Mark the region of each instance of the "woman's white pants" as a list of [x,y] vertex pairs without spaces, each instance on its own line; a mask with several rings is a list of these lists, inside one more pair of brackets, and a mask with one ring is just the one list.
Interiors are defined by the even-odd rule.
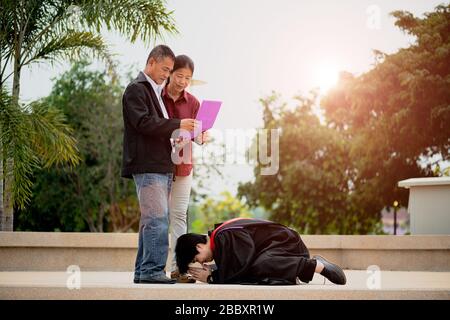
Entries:
[[175,248],[177,240],[183,234],[187,233],[187,213],[192,184],[192,170],[189,176],[176,176],[175,180],[172,184],[171,193],[169,203],[170,238],[170,249],[169,256],[170,266],[169,271],[172,272],[177,270],[175,254]]

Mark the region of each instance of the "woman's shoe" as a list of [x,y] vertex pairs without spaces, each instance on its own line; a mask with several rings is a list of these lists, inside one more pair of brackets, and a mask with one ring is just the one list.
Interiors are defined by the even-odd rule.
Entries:
[[176,280],[177,283],[194,283],[197,281],[190,276],[186,274],[180,274],[179,271],[174,271],[172,272],[171,273],[171,279],[172,279]]

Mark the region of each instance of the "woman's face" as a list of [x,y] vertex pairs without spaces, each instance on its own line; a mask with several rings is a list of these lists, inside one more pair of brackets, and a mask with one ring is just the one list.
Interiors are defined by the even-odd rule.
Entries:
[[177,92],[181,92],[188,87],[191,81],[192,77],[192,71],[188,68],[179,68],[171,73],[169,85]]

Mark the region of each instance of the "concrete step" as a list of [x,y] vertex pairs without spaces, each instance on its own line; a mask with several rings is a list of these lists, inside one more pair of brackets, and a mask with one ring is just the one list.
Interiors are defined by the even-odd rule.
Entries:
[[[69,274],[65,272],[0,272],[0,299],[84,299],[88,300],[107,299],[190,300],[218,300],[275,300],[342,299],[431,299],[450,300],[450,272],[424,272],[382,271],[378,274],[357,270],[345,270],[348,283],[344,286],[337,286],[327,281],[320,275],[316,274],[312,282],[293,286],[260,286],[238,285],[210,285],[201,283],[189,284],[160,285],[156,284],[132,284],[133,272],[96,272],[82,271],[79,278],[74,278],[74,274]],[[79,289],[76,288],[79,283]]]
[[[0,271],[65,271],[69,265],[76,265],[85,271],[133,271],[137,247],[137,234],[131,233],[126,234],[116,233],[72,233],[50,232],[0,232]],[[367,235],[356,236],[350,235],[307,235],[302,237],[311,254],[321,254],[346,269],[361,270],[366,270],[369,266],[376,265],[382,270],[415,271],[450,271],[450,236],[446,235],[377,236]]]

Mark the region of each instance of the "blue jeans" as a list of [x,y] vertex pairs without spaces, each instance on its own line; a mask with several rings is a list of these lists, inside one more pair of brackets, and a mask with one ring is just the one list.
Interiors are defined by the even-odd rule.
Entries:
[[134,174],[133,176],[136,186],[140,209],[141,214],[140,218],[138,250],[135,265],[135,270],[134,279],[147,280],[153,277],[158,276],[165,275],[164,270],[168,254],[168,225],[169,197],[173,175],[172,173],[146,173],[142,174]]

